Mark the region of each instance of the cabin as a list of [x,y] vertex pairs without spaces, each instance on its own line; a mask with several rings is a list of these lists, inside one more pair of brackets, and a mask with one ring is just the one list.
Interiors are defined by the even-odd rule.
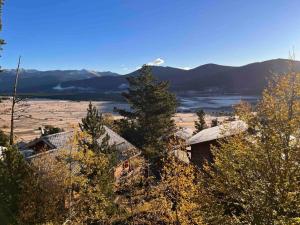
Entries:
[[223,139],[243,132],[247,131],[248,127],[246,123],[240,120],[236,121],[233,121],[217,126],[206,129],[203,130],[191,137],[186,143],[191,147],[191,162],[201,168],[204,162],[206,161],[213,164],[214,158],[210,148],[213,146],[218,146],[218,142]]
[[[38,138],[28,143],[20,149],[21,152],[28,161],[33,160],[38,157],[44,154],[50,154],[54,156],[60,152],[58,151],[64,149],[66,150],[71,149],[71,141],[74,134],[72,130],[67,132],[63,132],[49,135]],[[116,133],[109,128],[104,126],[106,134],[99,138],[97,142],[101,143],[103,138],[107,135],[109,136],[109,145],[115,147],[117,152],[117,159],[119,163],[116,169],[116,176],[118,177],[131,170],[130,159],[140,155],[140,151],[133,145]]]
[[63,132],[49,135],[43,136],[32,141],[21,147],[21,152],[25,150],[33,152],[32,153],[32,154],[27,156],[26,158],[31,157],[37,155],[41,153],[47,152],[49,151],[62,149],[67,147],[68,143],[71,139],[73,137],[73,133],[74,132],[71,131],[67,132]]

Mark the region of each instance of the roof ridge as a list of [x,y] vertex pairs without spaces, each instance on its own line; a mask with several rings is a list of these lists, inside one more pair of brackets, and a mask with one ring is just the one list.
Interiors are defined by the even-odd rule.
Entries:
[[75,131],[62,131],[64,132],[60,132],[56,133],[43,136],[39,137],[41,138],[50,137],[60,135],[61,134],[72,133]]
[[[234,132],[238,130],[245,131],[248,127],[247,123],[246,123],[242,120],[235,120],[237,121],[232,121],[216,126],[205,129],[192,136],[188,141],[189,144],[201,143],[202,142],[213,140],[224,137],[233,135]],[[224,133],[221,132],[225,131],[224,132]]]

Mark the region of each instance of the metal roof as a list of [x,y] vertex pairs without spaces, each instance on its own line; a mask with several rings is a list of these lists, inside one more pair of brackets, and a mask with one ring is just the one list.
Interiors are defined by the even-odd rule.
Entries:
[[236,121],[229,122],[218,126],[217,126],[206,129],[203,130],[191,137],[187,142],[188,145],[191,145],[209,141],[218,139],[234,135],[245,131],[248,129],[248,125],[244,122],[240,120]]
[[[135,155],[140,153],[140,151],[133,145],[125,139],[115,132],[106,126],[104,126],[106,133],[110,137],[109,141],[109,145],[114,145],[118,153],[119,160],[124,160],[129,158]],[[104,136],[103,136],[98,139],[98,143],[101,143]]]
[[[116,149],[119,153],[119,159],[122,160],[130,157],[134,155],[139,154],[139,152],[135,146],[130,143],[122,137],[113,131],[109,128],[105,126],[104,126],[106,133],[110,137],[109,141],[109,145],[114,145]],[[70,132],[63,132],[45,136],[39,138],[29,143],[26,147],[29,149],[35,144],[41,141],[42,141],[48,145],[51,149],[49,153],[63,148],[67,149],[70,141],[74,133],[73,131],[68,131]],[[100,144],[101,143],[104,136],[104,135],[98,139],[98,143]]]
[[65,147],[67,147],[66,146],[72,137],[73,136],[73,132],[71,131],[67,132],[63,132],[49,135],[41,137],[41,139],[47,143],[48,143],[53,147],[51,148],[59,149]]
[[[110,138],[109,141],[109,145],[115,145],[118,150],[129,149],[137,148],[134,146],[125,139],[115,132],[113,131],[109,128],[105,126],[104,127],[106,131],[106,135],[107,133]],[[101,143],[104,136],[103,136],[98,139],[98,142]]]

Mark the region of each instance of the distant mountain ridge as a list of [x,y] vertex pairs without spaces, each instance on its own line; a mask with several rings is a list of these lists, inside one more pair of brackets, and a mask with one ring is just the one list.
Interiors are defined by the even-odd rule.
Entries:
[[[165,80],[170,82],[170,89],[179,94],[205,95],[229,94],[250,94],[256,95],[260,94],[263,89],[266,85],[269,78],[274,74],[280,74],[288,72],[290,67],[290,61],[286,59],[275,59],[266,61],[253,63],[242,66],[229,66],[214,64],[207,64],[188,70],[184,70],[179,68],[156,66],[152,66],[152,71],[155,77],[159,80]],[[93,72],[86,70],[51,71],[37,72],[33,71],[21,75],[20,86],[20,92],[27,93],[50,93],[74,95],[83,94],[86,96],[93,93],[119,93],[125,90],[128,86],[126,78],[129,76],[135,76],[139,74],[139,69],[133,72],[125,75],[119,75],[115,73],[107,72]],[[0,75],[0,91],[7,91],[9,86],[3,89],[3,77],[8,77],[5,72]],[[295,71],[300,72],[300,61],[294,61],[293,66]]]
[[[20,69],[19,89],[24,91],[28,91],[31,89],[39,89],[38,87],[56,86],[63,82],[80,80],[89,79],[94,77],[113,76],[119,76],[119,74],[108,71],[102,72],[95,71],[82,69],[83,70],[59,70],[41,71],[33,69]],[[3,70],[0,74],[0,92],[7,92],[11,91],[15,77],[16,73],[16,69]]]
[[[190,70],[184,70],[170,67],[152,66],[152,71],[156,78],[160,80],[165,80],[170,82],[170,89],[175,92],[183,94],[187,93],[204,94],[252,94],[256,95],[260,94],[266,85],[268,80],[272,75],[277,74],[285,73],[289,71],[289,60],[285,59],[275,59],[266,61],[253,63],[238,67],[230,66],[226,66],[215,64],[206,64]],[[127,82],[126,77],[131,76],[135,76],[139,74],[139,70],[138,70],[126,75],[117,77],[97,77],[85,80],[77,81],[70,81],[62,83],[62,87],[70,87],[68,86],[87,88],[96,92],[106,91],[117,92],[126,87]],[[295,71],[300,72],[300,61],[294,61],[293,63]]]

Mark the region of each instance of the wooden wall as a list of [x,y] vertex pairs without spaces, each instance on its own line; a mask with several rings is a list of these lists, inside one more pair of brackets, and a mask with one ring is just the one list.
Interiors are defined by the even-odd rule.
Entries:
[[192,145],[191,146],[191,162],[200,167],[201,168],[203,164],[206,160],[211,163],[213,162],[213,156],[211,152],[211,145],[216,145],[218,144],[216,140],[211,140],[213,141],[204,142]]

